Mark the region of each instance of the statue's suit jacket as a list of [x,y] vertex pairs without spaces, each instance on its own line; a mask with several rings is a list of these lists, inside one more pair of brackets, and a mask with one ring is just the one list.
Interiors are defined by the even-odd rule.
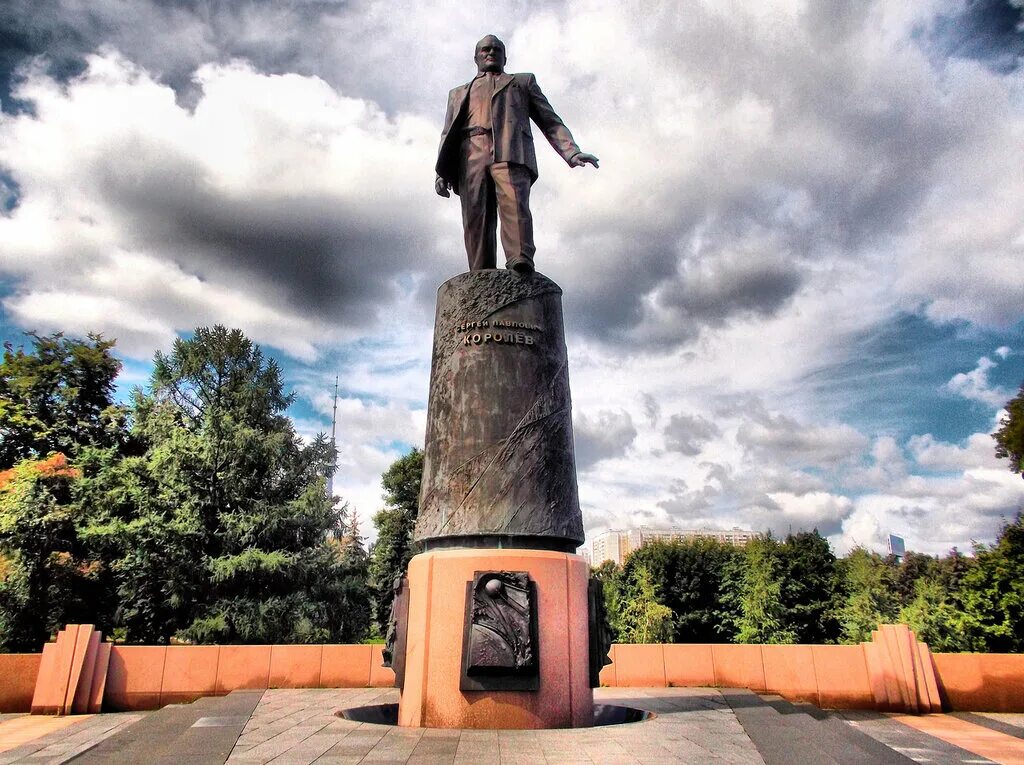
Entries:
[[[494,152],[493,161],[518,163],[527,167],[533,181],[538,175],[536,156],[530,122],[531,117],[552,146],[567,162],[580,151],[571,134],[539,88],[534,75],[530,73],[502,74],[497,77],[491,104],[492,133]],[[469,101],[470,82],[450,90],[436,168],[436,172],[458,192],[460,157],[460,149]]]

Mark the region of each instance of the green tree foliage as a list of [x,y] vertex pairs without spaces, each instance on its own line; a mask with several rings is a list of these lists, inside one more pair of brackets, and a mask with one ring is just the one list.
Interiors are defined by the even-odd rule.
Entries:
[[373,522],[377,530],[377,538],[370,552],[369,573],[374,600],[374,617],[381,635],[386,631],[392,602],[394,580],[405,573],[410,559],[413,555],[412,537],[418,514],[420,489],[423,470],[423,451],[414,447],[409,453],[394,461],[382,477],[385,506],[373,516]]
[[113,403],[114,381],[121,364],[110,353],[114,343],[92,334],[86,341],[65,338],[59,333],[47,336],[31,335],[32,347],[29,351],[6,344],[0,369],[0,469],[7,468],[0,476],[0,650],[36,650],[65,621],[80,620],[102,622],[110,608],[104,585],[105,567],[84,545],[78,532],[86,520],[73,499],[78,473],[66,460],[94,447],[116,449],[123,444],[124,409]]
[[787,644],[795,642],[795,633],[786,626],[786,612],[782,599],[782,563],[777,542],[769,536],[752,539],[744,546],[742,556],[737,559],[740,569],[738,598],[739,614],[736,620],[736,643]]
[[977,644],[992,652],[1024,652],[1024,521],[1019,513],[1014,522],[1005,524],[995,546],[978,545],[975,550],[976,563],[964,577],[963,598],[966,615],[977,632]]
[[816,529],[810,532],[802,532],[788,535],[778,549],[780,559],[781,599],[785,613],[786,629],[792,631],[795,642],[818,644],[835,643],[840,637],[840,625],[835,611],[838,588],[838,575],[836,558],[826,540]]
[[1018,395],[1009,401],[1006,405],[1006,413],[1000,421],[1000,426],[993,436],[997,444],[995,452],[997,457],[1008,459],[1010,463],[1009,467],[1012,471],[1020,474],[1024,479],[1024,384],[1022,384]]
[[892,585],[893,593],[898,603],[902,607],[917,599],[918,593],[917,583],[922,580],[928,580],[932,578],[936,569],[937,559],[932,556],[911,551],[906,553],[898,563],[894,556],[886,560],[891,569]]
[[84,521],[79,531],[81,537],[98,558],[105,561],[106,586],[115,606],[107,619],[96,617],[96,625],[120,639],[136,643],[164,643],[191,619],[196,604],[202,602],[207,585],[204,579],[204,539],[187,516],[181,514],[155,473],[152,452],[122,458],[113,449],[89,449],[80,458],[82,477],[76,484],[76,497]]
[[341,583],[347,574],[342,558],[327,542],[328,534],[339,525],[333,498],[327,494],[325,477],[332,468],[335,456],[332,445],[322,434],[310,444],[302,444],[285,412],[293,397],[285,392],[279,366],[239,331],[218,327],[197,329],[191,339],[176,341],[170,355],[157,354],[149,396],[136,397],[137,428],[149,444],[150,466],[160,495],[173,498],[171,525],[186,539],[195,540],[203,554],[203,565],[196,568],[199,597],[181,634],[197,642],[310,643],[361,639],[368,625],[352,618]]
[[126,640],[164,643],[173,634],[195,642],[292,643],[360,640],[367,630],[365,585],[361,594],[351,586],[353,561],[327,542],[341,522],[333,498],[327,494],[325,477],[333,466],[334,449],[323,435],[304,445],[284,412],[292,397],[284,391],[280,368],[238,330],[198,328],[191,339],[177,341],[169,355],[157,354],[149,393],[136,390],[132,412],[135,436],[144,447],[141,455],[121,461],[99,453],[85,454],[81,498],[94,520],[84,534],[108,558],[120,607],[114,619]]
[[671,641],[673,614],[672,610],[658,601],[658,586],[645,566],[635,564],[630,571],[631,577],[619,618],[618,641],[625,643],[662,643]]
[[954,594],[947,590],[938,581],[920,578],[915,581],[913,598],[901,609],[897,620],[908,625],[915,633],[918,639],[927,643],[932,651],[941,652],[972,651],[977,645],[977,641],[972,638],[970,621],[966,620]]
[[110,352],[115,343],[91,333],[85,341],[67,338],[60,333],[44,336],[29,333],[33,345],[30,351],[6,343],[0,370],[0,469],[9,469],[22,460],[41,460],[54,453],[62,453],[74,459],[80,447],[87,445],[113,445],[122,434],[123,410],[113,403],[114,381],[122,365]]
[[892,590],[890,569],[882,557],[863,548],[855,548],[841,563],[841,574],[844,584],[844,601],[839,612],[843,641],[849,643],[856,643],[870,640],[872,632],[880,623],[892,623],[897,614],[898,602]]
[[340,583],[349,611],[349,619],[352,623],[365,625],[365,629],[361,634],[365,637],[372,629],[372,593],[369,583],[369,558],[364,539],[360,532],[358,518],[354,510],[349,508],[347,503],[341,508],[340,515],[342,533],[332,539],[339,554],[343,572]]
[[17,467],[0,474],[0,574],[0,651],[35,651],[65,622],[89,618],[95,604],[99,565],[86,554],[77,534],[77,510],[71,499],[76,472],[60,454],[44,461],[22,461]]
[[605,609],[614,641],[620,630],[622,609],[625,604],[625,576],[622,568],[613,561],[608,560],[593,569],[592,576],[602,583],[602,587]]
[[698,537],[690,539],[667,542],[657,541],[644,545],[630,554],[624,565],[623,577],[627,588],[635,585],[637,578],[634,569],[640,565],[647,570],[659,593],[659,601],[670,609],[673,614],[672,642],[689,643],[706,643],[719,642],[731,636],[722,613],[730,606],[725,602],[723,585],[726,571],[730,563],[740,552],[735,548],[712,539]]

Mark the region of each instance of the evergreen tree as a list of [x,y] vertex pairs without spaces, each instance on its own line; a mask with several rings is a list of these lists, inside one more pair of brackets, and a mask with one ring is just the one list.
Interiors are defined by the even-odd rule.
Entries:
[[947,592],[959,594],[963,587],[965,578],[968,572],[976,566],[976,559],[962,554],[955,546],[946,556],[938,558],[931,567],[931,575]]
[[777,542],[769,536],[754,538],[746,544],[739,565],[743,568],[738,595],[739,616],[736,622],[736,641],[740,643],[787,644],[795,642],[796,635],[785,623],[786,612],[782,599],[782,565]]
[[341,585],[344,591],[344,600],[348,604],[350,621],[366,626],[358,637],[364,637],[372,627],[372,594],[369,584],[369,557],[366,550],[365,541],[360,533],[358,517],[354,509],[346,505],[341,510],[341,525],[344,530],[335,543],[340,558],[342,573]]
[[164,482],[160,481],[151,450],[123,458],[112,449],[87,449],[78,460],[83,475],[75,484],[76,499],[84,522],[78,531],[84,542],[104,564],[107,597],[114,603],[110,617],[98,620],[105,632],[130,643],[164,643],[191,619],[196,604],[201,602],[208,591],[208,583],[203,575],[205,541],[196,524],[170,500]]
[[1024,477],[1024,384],[1022,384],[1018,395],[1009,401],[1005,406],[1006,414],[1001,418],[999,429],[992,435],[997,444],[995,452],[997,457],[1008,459],[1010,469]]
[[836,614],[837,606],[838,577],[835,557],[826,539],[816,530],[790,534],[779,547],[782,589],[781,594],[787,628],[794,633],[795,642],[807,644],[835,643],[839,638],[840,628]]
[[619,641],[625,643],[663,643],[671,640],[673,615],[672,610],[658,601],[658,587],[647,568],[642,565],[634,565],[630,570],[630,579],[627,586],[627,594],[620,614],[618,634]]
[[110,554],[122,606],[119,619],[129,638],[162,641],[175,632],[195,642],[295,643],[358,640],[368,628],[358,603],[349,603],[348,566],[326,540],[338,521],[324,478],[334,461],[334,449],[323,435],[304,445],[284,412],[293,398],[284,391],[280,368],[238,330],[198,328],[190,340],[177,340],[170,355],[156,354],[150,394],[136,391],[133,412],[135,434],[147,447],[141,459],[122,465],[99,465],[88,497],[101,514],[89,535]]
[[415,448],[395,461],[382,476],[385,506],[372,517],[378,534],[370,553],[369,573],[374,599],[374,618],[381,634],[385,634],[390,616],[394,580],[406,572],[409,561],[413,555],[412,537],[418,515],[420,490],[423,468],[423,452]]
[[123,434],[123,409],[113,404],[114,382],[122,364],[110,353],[115,343],[91,333],[86,341],[66,338],[59,332],[45,337],[30,333],[33,347],[29,353],[6,342],[0,370],[0,469],[9,469],[20,461],[44,459],[55,453],[62,453],[73,460],[79,448],[86,445],[114,445]]
[[891,589],[890,574],[885,562],[881,557],[862,548],[856,548],[842,561],[841,576],[843,582],[844,600],[839,615],[844,643],[855,643],[870,641],[872,632],[882,623],[891,623],[897,615],[898,604]]

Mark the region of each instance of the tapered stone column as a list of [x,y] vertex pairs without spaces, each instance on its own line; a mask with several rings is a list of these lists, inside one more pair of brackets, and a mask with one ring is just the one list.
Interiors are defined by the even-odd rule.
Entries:
[[438,291],[422,492],[415,538],[425,550],[456,546],[527,547],[575,551],[584,538],[576,484],[568,371],[561,306],[561,288],[539,273],[526,278],[508,269],[467,272],[445,282]]

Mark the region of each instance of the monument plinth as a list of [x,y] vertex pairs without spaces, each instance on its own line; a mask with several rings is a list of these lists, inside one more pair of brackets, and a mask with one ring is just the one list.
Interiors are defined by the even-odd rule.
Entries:
[[401,691],[400,725],[437,727],[522,728],[575,727],[593,725],[594,656],[599,670],[606,650],[586,564],[574,551],[584,541],[575,470],[568,370],[561,309],[561,288],[542,274],[522,275],[510,270],[478,270],[445,281],[438,291],[424,464],[419,516],[414,537],[419,549],[398,592],[389,653]]

